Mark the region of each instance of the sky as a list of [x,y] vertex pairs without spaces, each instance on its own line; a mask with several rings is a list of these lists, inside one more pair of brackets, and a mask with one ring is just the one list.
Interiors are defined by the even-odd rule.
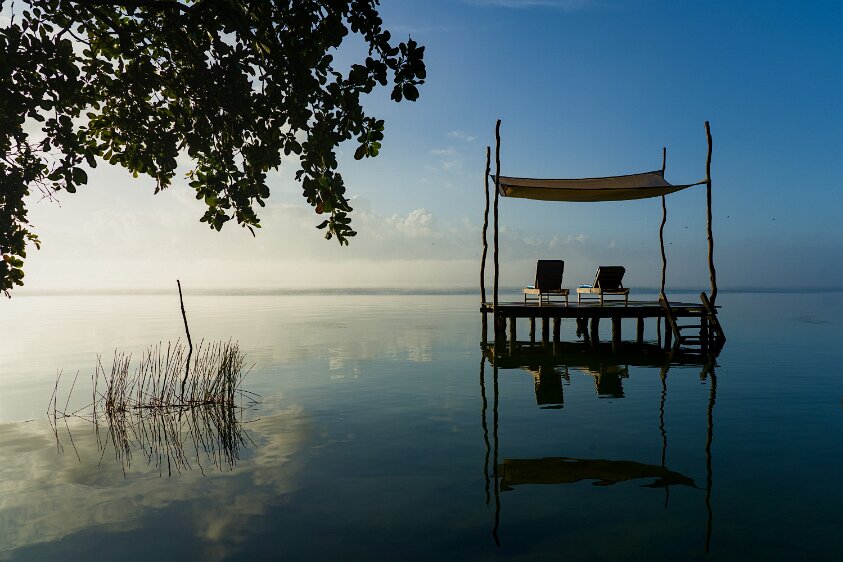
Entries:
[[[706,139],[703,122],[710,121],[714,145],[712,165],[715,256],[719,288],[843,287],[843,182],[839,173],[843,159],[843,2],[705,2],[625,0],[382,0],[381,15],[396,39],[410,36],[424,46],[428,77],[417,102],[392,103],[385,87],[364,101],[368,113],[386,120],[385,142],[378,158],[354,161],[352,144],[341,146],[339,160],[353,208],[352,226],[360,233],[344,248],[314,228],[321,220],[302,198],[292,159],[269,180],[272,192],[255,238],[231,222],[219,233],[198,222],[204,210],[182,178],[166,191],[154,195],[152,182],[105,164],[90,172],[88,186],[55,202],[30,200],[30,220],[43,245],[28,254],[24,292],[85,289],[170,289],[177,278],[194,289],[253,289],[398,287],[467,288],[478,287],[484,200],[485,146],[494,146],[494,123],[501,118],[501,174],[531,177],[595,177],[660,169],[663,147],[667,147],[667,180],[688,184],[705,178]],[[590,282],[598,265],[625,265],[628,287],[658,287],[661,271],[658,237],[661,200],[601,203],[557,203],[501,199],[501,285],[515,288],[532,282],[536,259],[564,259],[566,287]],[[705,190],[701,185],[667,197],[668,289],[708,286]],[[359,54],[350,42],[337,58]]]

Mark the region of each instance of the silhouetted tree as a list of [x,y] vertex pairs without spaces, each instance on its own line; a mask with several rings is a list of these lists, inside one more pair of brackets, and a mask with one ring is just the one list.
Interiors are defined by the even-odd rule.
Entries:
[[[255,206],[263,206],[269,194],[265,174],[280,166],[282,155],[298,154],[301,163],[296,175],[308,203],[329,218],[317,226],[344,245],[353,236],[343,178],[337,170],[336,147],[345,140],[356,140],[355,159],[378,155],[385,123],[364,113],[360,96],[392,81],[392,100],[416,100],[425,77],[424,48],[411,39],[396,45],[378,13],[378,0],[134,0],[112,1],[31,0],[27,2],[0,0],[5,17],[0,36],[0,291],[22,284],[26,243],[40,244],[28,228],[26,199],[33,189],[50,198],[61,190],[72,193],[88,181],[84,166],[95,167],[99,159],[124,167],[136,177],[142,173],[156,180],[156,192],[170,185],[178,167],[177,157],[190,159],[189,184],[208,207],[201,219],[217,231],[231,218],[252,231],[260,225]],[[349,33],[362,40],[369,53],[361,60],[338,70],[333,56]]]

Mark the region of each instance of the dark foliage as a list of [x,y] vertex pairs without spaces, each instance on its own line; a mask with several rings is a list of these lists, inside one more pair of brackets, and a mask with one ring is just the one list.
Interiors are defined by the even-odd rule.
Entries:
[[[190,159],[189,184],[208,207],[201,219],[217,231],[232,218],[249,230],[261,226],[255,209],[268,198],[267,173],[280,167],[282,155],[298,154],[302,166],[296,174],[308,203],[328,218],[317,226],[344,245],[353,236],[343,178],[337,170],[336,147],[344,141],[356,141],[355,159],[376,156],[383,140],[384,122],[364,113],[360,96],[392,82],[392,100],[416,100],[425,77],[424,48],[412,40],[395,44],[378,14],[378,0],[142,0],[106,1],[32,0],[28,2],[0,0],[4,9],[12,8],[13,20],[0,30],[0,291],[22,284],[27,243],[39,244],[27,221],[26,200],[31,192],[50,198],[60,191],[72,193],[87,182],[86,169],[103,160],[155,179],[157,191],[170,186],[177,169],[177,156]],[[336,67],[333,54],[349,33],[358,35],[368,48],[368,56],[341,72]]]

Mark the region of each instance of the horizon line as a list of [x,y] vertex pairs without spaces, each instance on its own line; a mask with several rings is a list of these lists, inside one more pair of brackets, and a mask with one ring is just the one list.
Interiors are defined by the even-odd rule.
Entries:
[[[479,294],[479,288],[462,286],[450,287],[384,287],[326,287],[322,288],[300,287],[277,288],[271,287],[208,287],[184,289],[185,294],[192,294],[196,296],[256,296],[355,295],[359,296],[396,295],[417,296],[436,295],[462,295]],[[93,288],[19,289],[12,292],[12,297],[41,296],[143,296],[177,294],[177,289],[147,288]],[[802,294],[809,293],[818,294],[843,292],[843,286],[805,286],[771,287],[735,286],[718,288],[718,293],[729,294]],[[669,293],[689,293],[708,292],[706,287],[669,287]],[[656,287],[640,286],[642,287],[630,287],[631,291],[657,294],[660,290]],[[500,287],[499,294],[521,293],[522,287]],[[487,290],[487,296],[491,296],[491,291]]]

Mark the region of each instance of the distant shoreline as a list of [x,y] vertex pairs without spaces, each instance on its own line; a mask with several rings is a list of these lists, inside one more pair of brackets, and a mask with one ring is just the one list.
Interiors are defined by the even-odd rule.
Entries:
[[[479,287],[438,288],[422,287],[408,288],[380,287],[378,288],[205,288],[185,289],[185,293],[197,296],[377,296],[438,296],[479,295]],[[43,296],[137,296],[168,295],[176,293],[175,289],[151,288],[113,289],[85,289],[17,290],[13,292],[12,297]],[[720,294],[826,294],[843,292],[843,287],[780,287],[776,288],[756,287],[717,288]],[[680,287],[667,289],[670,294],[695,294],[703,291],[708,292],[708,288]],[[632,293],[657,294],[659,288],[651,287],[631,287]],[[506,295],[520,294],[522,287],[506,287],[500,289],[499,294]],[[491,299],[491,291],[487,286],[487,298]]]

